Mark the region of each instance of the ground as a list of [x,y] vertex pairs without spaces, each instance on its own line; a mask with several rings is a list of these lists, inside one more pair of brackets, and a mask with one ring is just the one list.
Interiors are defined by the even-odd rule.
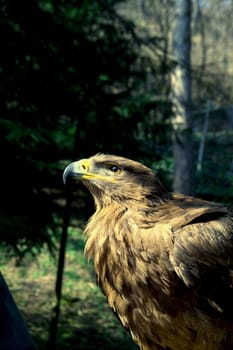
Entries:
[[[63,293],[57,340],[57,350],[65,350],[72,349],[87,350],[91,349],[102,350],[109,349],[134,350],[138,349],[133,343],[129,335],[122,327],[108,306],[104,297],[101,293],[95,282],[95,275],[91,262],[88,263],[83,253],[83,249],[84,243],[81,229],[77,229],[75,224],[75,227],[70,227],[67,247],[65,273],[63,283]],[[41,350],[45,350],[47,346],[51,316],[51,309],[54,302],[54,291],[56,272],[57,256],[52,256],[45,246],[39,254],[34,257],[28,255],[19,265],[16,258],[12,258],[7,255],[5,250],[1,249],[1,256],[0,258],[1,270],[5,278],[17,304],[24,317],[32,335]]]

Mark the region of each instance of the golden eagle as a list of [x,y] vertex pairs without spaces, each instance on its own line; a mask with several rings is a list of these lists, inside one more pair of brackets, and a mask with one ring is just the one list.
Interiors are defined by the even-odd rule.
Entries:
[[114,155],[98,154],[89,158],[72,163],[64,170],[64,182],[71,179],[81,181],[90,191],[95,201],[96,211],[87,224],[85,231],[86,240],[85,253],[93,260],[99,286],[107,298],[111,308],[116,312],[121,322],[129,331],[133,339],[142,350],[228,350],[233,349],[233,208],[180,194],[168,192],[151,169],[135,161]]

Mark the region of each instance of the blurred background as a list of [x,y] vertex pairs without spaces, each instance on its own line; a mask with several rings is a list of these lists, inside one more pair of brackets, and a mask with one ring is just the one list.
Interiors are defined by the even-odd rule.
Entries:
[[[81,185],[77,190],[70,206],[62,182],[62,174],[66,165],[72,160],[88,157],[98,152],[119,154],[140,161],[153,168],[169,190],[173,190],[174,161],[173,122],[174,114],[171,75],[176,64],[173,35],[176,18],[175,13],[181,1],[163,0],[33,0],[23,1],[1,0],[0,5],[0,38],[1,42],[0,65],[0,138],[1,161],[0,186],[0,257],[1,269],[36,342],[42,350],[47,349],[54,302],[54,293],[59,252],[64,225],[64,208],[72,215],[68,222],[68,236],[62,294],[57,332],[56,349],[137,349],[115,318],[95,283],[95,277],[92,265],[84,257],[82,232],[85,222],[94,209],[92,200]],[[194,178],[194,192],[196,196],[219,202],[232,203],[233,191],[233,59],[233,2],[225,0],[193,0],[188,2],[192,8],[189,17],[183,19],[190,26],[190,87],[192,94],[189,117],[193,125],[192,143]]]

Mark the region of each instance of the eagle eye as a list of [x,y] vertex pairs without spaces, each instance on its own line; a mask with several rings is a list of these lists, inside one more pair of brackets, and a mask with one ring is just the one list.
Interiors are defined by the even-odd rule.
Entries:
[[115,173],[120,173],[121,171],[120,167],[119,167],[116,165],[109,165],[109,170]]

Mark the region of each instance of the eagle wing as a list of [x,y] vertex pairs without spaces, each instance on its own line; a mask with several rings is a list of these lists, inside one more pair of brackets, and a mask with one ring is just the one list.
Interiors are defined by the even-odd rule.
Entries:
[[175,195],[174,200],[173,217],[170,221],[173,238],[173,247],[170,253],[170,260],[177,274],[187,286],[193,289],[202,302],[203,307],[225,314],[233,319],[233,210],[224,206],[190,197],[182,197],[182,195]]

